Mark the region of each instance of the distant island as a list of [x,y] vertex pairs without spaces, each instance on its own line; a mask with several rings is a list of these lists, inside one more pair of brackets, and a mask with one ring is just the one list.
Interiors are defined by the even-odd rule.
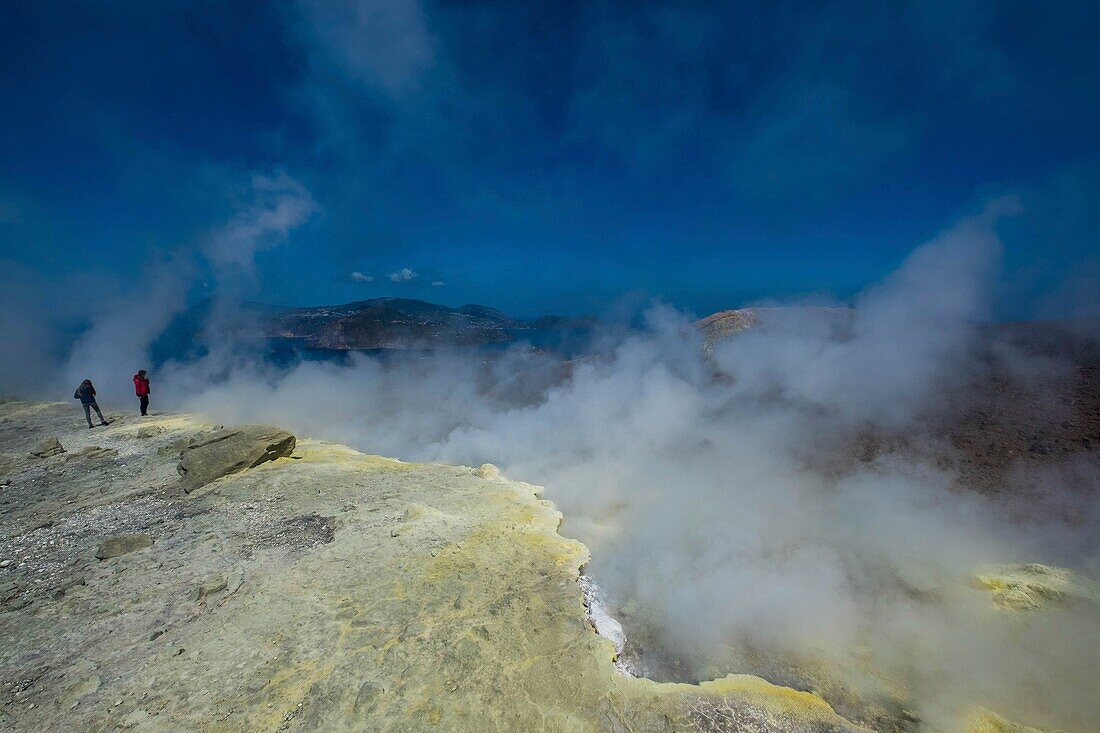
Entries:
[[571,318],[554,316],[545,316],[529,321],[514,318],[499,310],[483,305],[469,304],[454,308],[420,300],[390,297],[358,301],[342,305],[277,310],[265,319],[265,337],[301,339],[308,348],[343,350],[364,349],[402,349],[443,344],[476,346],[521,340],[549,331],[575,331],[589,328],[596,322],[594,317]]
[[[239,318],[232,326],[236,337],[286,341],[301,349],[339,351],[366,350],[398,350],[454,346],[476,347],[526,341],[537,347],[556,348],[567,342],[583,339],[598,321],[595,316],[566,317],[549,315],[529,320],[515,318],[499,310],[484,305],[468,304],[456,308],[414,299],[384,297],[342,304],[310,307],[281,307],[255,303],[241,303],[235,306]],[[208,300],[194,305],[175,319],[165,338],[166,355],[179,355],[209,327],[213,302]]]

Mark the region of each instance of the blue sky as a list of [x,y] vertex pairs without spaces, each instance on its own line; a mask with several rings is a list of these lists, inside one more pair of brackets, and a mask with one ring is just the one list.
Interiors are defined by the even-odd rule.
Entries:
[[1095,3],[858,2],[658,3],[492,3],[403,0],[155,3],[18,1],[6,4],[0,44],[0,259],[50,280],[86,275],[90,283],[123,289],[175,253],[202,250],[203,237],[233,216],[255,176],[296,180],[316,203],[311,216],[276,246],[261,249],[246,295],[259,301],[306,305],[396,294],[455,304],[477,301],[519,314],[599,312],[620,300],[659,296],[700,313],[805,292],[847,295],[896,267],[909,250],[996,195],[1017,194],[1025,212],[1005,227],[1006,257],[1001,300],[1005,317],[1077,311],[1094,294],[1100,186],[1100,13]]

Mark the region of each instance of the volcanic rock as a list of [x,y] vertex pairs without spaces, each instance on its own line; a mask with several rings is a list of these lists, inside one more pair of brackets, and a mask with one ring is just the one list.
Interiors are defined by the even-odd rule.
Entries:
[[92,459],[112,458],[118,455],[117,449],[111,448],[105,448],[98,446],[87,446],[79,451],[68,456],[66,460],[70,461],[81,458]]
[[975,587],[991,592],[995,604],[1004,608],[1017,611],[1031,611],[1054,605],[1064,605],[1074,602],[1100,602],[1100,592],[1095,583],[1078,576],[1068,569],[1034,563],[989,565],[981,569],[972,577]]
[[57,437],[53,436],[42,440],[35,448],[30,451],[30,456],[36,458],[43,458],[55,456],[65,452],[64,448]]
[[80,699],[98,691],[101,686],[102,682],[101,678],[97,675],[93,675],[79,681],[70,688],[67,693],[63,702],[74,706]]
[[154,542],[150,536],[143,534],[123,534],[109,538],[100,545],[95,554],[96,558],[102,560],[112,558],[152,546]]
[[227,594],[234,594],[241,586],[244,579],[244,571],[240,568],[236,568],[227,576],[225,589]]
[[708,343],[714,343],[728,336],[751,328],[759,324],[759,318],[754,309],[734,309],[719,311],[699,320],[694,324],[705,336]]
[[291,454],[296,446],[295,436],[288,432],[271,426],[247,425],[239,427],[216,430],[184,448],[180,455],[178,471],[183,478],[182,483],[185,492],[189,493],[221,477],[236,473]]
[[196,587],[193,596],[193,600],[199,601],[204,598],[212,596],[227,589],[227,578],[213,578]]
[[497,479],[500,475],[500,471],[496,466],[490,463],[485,463],[474,470],[474,474],[480,478],[489,479]]
[[968,733],[1048,733],[1042,729],[1016,724],[984,708],[976,708],[974,719],[969,723]]

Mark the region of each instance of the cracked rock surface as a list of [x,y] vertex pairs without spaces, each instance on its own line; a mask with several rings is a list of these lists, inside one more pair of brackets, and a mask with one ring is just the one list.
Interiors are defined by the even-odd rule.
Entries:
[[290,456],[295,447],[296,437],[284,430],[265,425],[247,425],[238,427],[216,430],[189,443],[181,452],[177,469],[182,478],[182,486],[185,492],[189,493],[219,478],[280,458]]

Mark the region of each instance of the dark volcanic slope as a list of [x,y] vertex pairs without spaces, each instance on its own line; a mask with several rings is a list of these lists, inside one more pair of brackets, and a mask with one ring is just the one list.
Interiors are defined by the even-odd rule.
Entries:
[[986,330],[988,350],[966,388],[967,398],[960,396],[944,421],[947,439],[959,454],[957,467],[963,484],[987,492],[1031,493],[1064,488],[1078,495],[1095,497],[1100,469],[1100,341],[1084,336],[1069,323],[1038,322],[1000,325]]
[[[1079,321],[1050,321],[988,325],[980,331],[970,369],[942,387],[915,424],[898,433],[871,426],[851,438],[846,446],[829,445],[834,449],[822,460],[841,472],[859,461],[869,462],[894,451],[925,458],[956,474],[961,488],[1020,502],[1030,514],[1057,514],[1065,518],[1080,519],[1100,495],[1100,350],[1100,323]],[[780,325],[785,315],[805,321],[812,319],[835,326],[840,339],[851,312],[844,309],[776,309],[724,310],[698,322],[708,346],[745,330]]]
[[920,455],[957,475],[958,488],[978,492],[1017,509],[1020,520],[1060,519],[1077,523],[1094,521],[1096,499],[1100,497],[1100,348],[1097,341],[1077,335],[1062,322],[1020,324],[1002,324],[985,329],[972,370],[944,390],[909,431],[899,434],[870,429],[859,436],[854,452],[858,460],[869,461],[893,451]]

